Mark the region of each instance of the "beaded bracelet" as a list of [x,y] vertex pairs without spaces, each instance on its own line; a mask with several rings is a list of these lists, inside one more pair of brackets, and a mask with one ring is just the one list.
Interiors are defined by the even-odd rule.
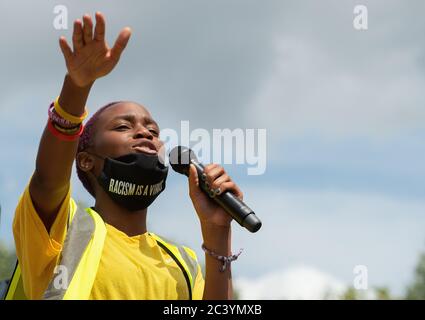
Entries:
[[82,124],[80,124],[76,126],[68,128],[65,128],[58,124],[53,121],[52,120],[52,124],[56,130],[67,135],[73,135],[79,132],[81,128]]
[[63,118],[58,114],[57,113],[54,107],[54,102],[52,102],[49,107],[48,110],[48,116],[51,121],[59,125],[63,128],[70,128],[74,127],[80,124],[76,124],[69,121]]
[[63,141],[74,141],[78,139],[80,139],[79,138],[83,132],[84,128],[83,124],[80,125],[80,127],[79,131],[73,134],[65,134],[56,129],[51,120],[49,118],[48,122],[48,126],[47,124],[48,129],[54,136]]
[[209,255],[222,262],[222,265],[219,270],[220,272],[224,272],[229,264],[230,267],[231,262],[237,260],[241,253],[242,253],[243,249],[240,249],[238,253],[229,256],[225,256],[219,255],[216,253],[206,248],[204,244],[202,244],[202,248],[204,252],[205,252]]
[[54,103],[54,108],[57,114],[64,119],[74,124],[77,124],[82,123],[87,116],[88,114],[87,109],[85,109],[84,114],[78,117],[70,114],[63,109],[60,105],[58,101],[59,101],[59,97],[57,97]]

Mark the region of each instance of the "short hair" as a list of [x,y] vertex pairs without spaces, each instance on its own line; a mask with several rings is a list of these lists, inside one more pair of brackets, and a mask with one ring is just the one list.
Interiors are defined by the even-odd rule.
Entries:
[[[117,102],[112,102],[102,107],[92,115],[90,119],[86,123],[82,134],[79,139],[77,150],[77,154],[93,146],[94,138],[95,134],[96,124],[101,114],[110,107],[114,105],[123,102],[121,101],[115,101]],[[90,182],[89,178],[86,172],[85,172],[79,168],[77,161],[76,162],[76,169],[78,177],[81,182],[86,190],[95,198],[95,194],[94,189]]]

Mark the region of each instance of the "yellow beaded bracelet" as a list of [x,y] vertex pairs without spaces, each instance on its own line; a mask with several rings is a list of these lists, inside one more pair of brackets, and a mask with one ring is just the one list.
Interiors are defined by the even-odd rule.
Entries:
[[59,99],[59,97],[57,97],[54,103],[54,108],[57,114],[63,118],[64,119],[74,124],[79,124],[83,122],[84,120],[88,115],[87,109],[85,109],[84,114],[79,117],[72,115],[67,112],[60,106],[58,101]]

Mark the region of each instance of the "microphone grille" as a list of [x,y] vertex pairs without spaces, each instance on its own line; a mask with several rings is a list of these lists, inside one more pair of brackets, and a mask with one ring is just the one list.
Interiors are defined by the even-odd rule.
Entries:
[[192,159],[193,160],[197,161],[197,158],[193,151],[189,148],[182,146],[177,146],[172,149],[169,154],[169,160],[170,164],[174,171],[175,171],[181,174],[188,176],[189,172],[189,167]]

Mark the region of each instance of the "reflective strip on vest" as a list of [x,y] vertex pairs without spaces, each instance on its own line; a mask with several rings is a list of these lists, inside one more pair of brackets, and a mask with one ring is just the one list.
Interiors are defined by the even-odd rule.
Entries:
[[196,260],[190,256],[186,250],[188,250],[184,247],[180,246],[178,248],[181,255],[183,259],[186,263],[190,273],[192,275],[193,283],[192,287],[193,289],[194,285],[198,272],[198,264]]
[[20,267],[18,262],[16,262],[16,264],[14,272],[10,282],[4,299],[7,300],[27,300],[27,299],[24,292],[23,284]]
[[44,299],[49,300],[60,300],[64,299],[66,293],[71,283],[86,249],[95,232],[95,223],[90,215],[78,209],[67,233],[64,243],[60,261],[55,270],[55,275],[52,279],[47,289],[44,294]]
[[189,295],[189,300],[192,300],[192,294],[194,287],[195,281],[197,277],[198,273],[198,264],[197,260],[190,255],[185,248],[185,247],[177,245],[167,239],[159,237],[157,234],[149,233],[157,242],[175,261],[182,271],[185,277],[187,283]]

